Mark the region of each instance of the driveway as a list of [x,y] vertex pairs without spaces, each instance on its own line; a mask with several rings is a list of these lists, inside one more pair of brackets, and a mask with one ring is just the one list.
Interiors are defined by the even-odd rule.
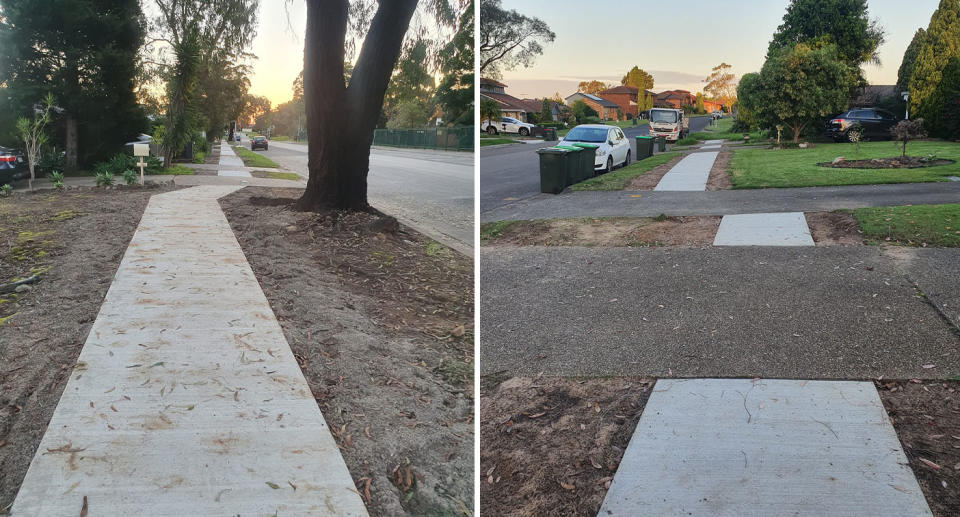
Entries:
[[[535,151],[540,148],[555,144],[553,143],[541,143],[489,148],[480,148],[480,212],[484,213],[526,199],[536,196],[540,193],[539,176],[539,158]],[[648,125],[624,128],[625,134],[631,141],[634,157],[636,153],[634,137],[649,134]],[[709,117],[696,117],[691,119],[690,126],[691,132],[702,131],[709,122]]]
[[[368,197],[372,205],[384,212],[396,217],[402,222],[438,241],[456,248],[462,252],[472,255],[474,240],[474,153],[419,150],[402,150],[373,148],[370,155],[370,171],[368,177]],[[271,141],[268,151],[257,151],[287,169],[308,178],[306,144]]]
[[[773,248],[481,248],[479,255],[481,275],[480,324],[482,374],[502,372],[508,376],[545,374],[566,376],[749,377],[821,379],[892,378],[949,378],[960,374],[960,339],[957,327],[935,309],[935,304],[955,316],[956,263],[960,263],[960,249],[916,250],[917,259],[893,258],[874,246],[795,249]],[[917,293],[935,291],[936,298],[927,299]]]

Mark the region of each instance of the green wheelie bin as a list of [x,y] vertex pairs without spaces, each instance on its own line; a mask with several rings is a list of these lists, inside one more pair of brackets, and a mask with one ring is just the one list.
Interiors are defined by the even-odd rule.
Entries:
[[540,160],[540,185],[542,193],[547,193],[558,194],[566,188],[572,154],[569,150],[556,147],[549,147],[537,150]]
[[649,136],[636,136],[636,158],[638,161],[649,157],[653,155],[653,138]]
[[662,135],[656,137],[657,143],[657,148],[658,152],[665,152],[666,150],[666,136]]
[[584,149],[581,155],[582,181],[591,178],[595,176],[595,165],[596,151],[599,147],[599,145],[587,143],[574,143],[573,146]]

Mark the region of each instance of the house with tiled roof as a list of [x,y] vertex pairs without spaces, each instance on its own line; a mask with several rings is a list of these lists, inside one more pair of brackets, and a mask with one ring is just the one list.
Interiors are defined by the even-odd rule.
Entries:
[[487,78],[481,78],[479,85],[480,89],[479,93],[481,97],[491,99],[497,102],[503,116],[515,118],[522,121],[527,122],[527,113],[539,113],[541,107],[538,105],[534,110],[532,104],[505,93],[507,85],[501,82]]
[[654,107],[665,108],[681,109],[685,106],[691,106],[696,104],[696,97],[688,91],[684,90],[669,90],[657,94],[654,100]]
[[624,115],[633,118],[637,116],[638,112],[638,100],[639,90],[633,87],[622,85],[596,93],[601,98],[617,104]]
[[569,96],[564,99],[568,106],[579,100],[584,102],[592,109],[598,113],[598,117],[602,120],[619,120],[618,112],[621,108],[615,103],[595,95],[581,92],[577,92]]

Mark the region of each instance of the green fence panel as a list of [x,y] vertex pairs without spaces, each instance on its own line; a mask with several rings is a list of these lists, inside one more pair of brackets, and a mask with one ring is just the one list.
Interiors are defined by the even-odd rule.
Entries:
[[443,127],[416,129],[376,129],[374,134],[373,145],[378,146],[465,151],[473,151],[474,145],[475,126],[449,128]]

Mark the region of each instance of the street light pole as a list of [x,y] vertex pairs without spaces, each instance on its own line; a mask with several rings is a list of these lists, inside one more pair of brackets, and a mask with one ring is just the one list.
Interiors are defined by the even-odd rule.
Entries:
[[905,115],[905,119],[909,121],[909,91],[903,91],[905,92],[901,92],[902,97],[905,102],[906,102]]

